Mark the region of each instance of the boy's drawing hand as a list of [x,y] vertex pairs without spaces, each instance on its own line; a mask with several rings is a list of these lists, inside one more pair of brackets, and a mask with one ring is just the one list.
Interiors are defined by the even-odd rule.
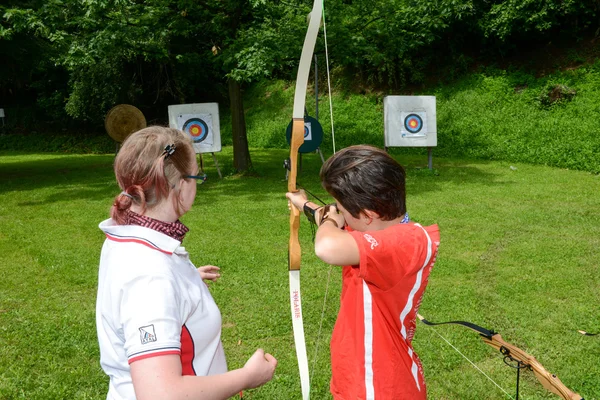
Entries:
[[345,220],[344,216],[340,213],[338,211],[336,204],[329,204],[323,208],[324,212],[324,213],[320,219],[321,220],[328,218],[332,219],[337,223],[338,227],[342,228],[345,224]]
[[207,266],[202,266],[197,268],[202,279],[205,280],[210,280],[214,282],[215,281],[220,277],[220,275],[217,271],[221,270],[220,269],[219,267],[211,265],[205,265]]

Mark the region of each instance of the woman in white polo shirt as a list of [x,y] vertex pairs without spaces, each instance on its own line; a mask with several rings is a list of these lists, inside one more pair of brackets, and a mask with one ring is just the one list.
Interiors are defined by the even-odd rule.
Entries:
[[111,211],[111,218],[101,223],[100,228],[106,235],[100,262],[96,316],[102,368],[110,378],[107,399],[226,399],[245,389],[260,386],[272,378],[277,362],[270,354],[258,349],[241,369],[228,371],[221,341],[221,315],[203,279],[217,280],[219,268],[214,266],[194,267],[181,243],[188,229],[178,219],[192,207],[196,192],[198,167],[191,141],[179,130],[154,126],[133,133],[124,142],[115,161],[115,174],[122,191],[115,199]]

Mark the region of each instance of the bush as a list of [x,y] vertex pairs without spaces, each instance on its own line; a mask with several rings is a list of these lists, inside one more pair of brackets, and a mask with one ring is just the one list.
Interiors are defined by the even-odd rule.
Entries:
[[116,143],[107,135],[79,133],[40,133],[32,132],[28,134],[0,134],[0,151],[12,151],[38,153],[50,152],[55,153],[90,154],[101,154],[114,153],[116,150]]
[[539,101],[542,106],[547,108],[556,104],[560,104],[572,100],[576,94],[576,90],[572,89],[565,85],[561,84],[547,84],[543,89],[539,97]]

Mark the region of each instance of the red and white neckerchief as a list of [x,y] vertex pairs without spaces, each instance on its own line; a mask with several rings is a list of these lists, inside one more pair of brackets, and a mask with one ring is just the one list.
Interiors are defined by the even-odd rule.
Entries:
[[176,240],[182,242],[189,229],[179,220],[169,223],[138,214],[129,210],[127,213],[126,225],[136,225],[148,228],[164,234]]

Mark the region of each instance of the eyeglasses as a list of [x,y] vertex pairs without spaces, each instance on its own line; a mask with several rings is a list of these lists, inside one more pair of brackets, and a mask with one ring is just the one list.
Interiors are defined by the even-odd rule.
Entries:
[[207,177],[206,173],[202,175],[186,175],[185,178],[188,179],[196,179],[198,184],[202,184],[206,181]]

